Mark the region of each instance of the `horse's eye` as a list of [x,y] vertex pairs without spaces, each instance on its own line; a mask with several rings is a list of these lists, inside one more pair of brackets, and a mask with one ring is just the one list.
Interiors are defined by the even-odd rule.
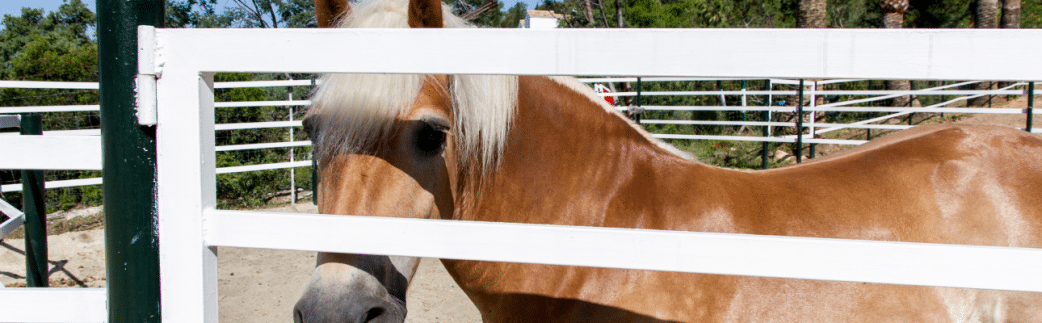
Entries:
[[420,153],[425,156],[433,156],[438,154],[442,151],[446,137],[446,129],[425,122],[418,131],[415,136],[415,146]]

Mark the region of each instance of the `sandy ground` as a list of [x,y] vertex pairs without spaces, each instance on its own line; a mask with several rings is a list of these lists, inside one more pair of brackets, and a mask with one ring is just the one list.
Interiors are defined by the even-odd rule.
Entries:
[[[315,265],[315,252],[307,252],[238,248],[218,248],[220,320],[226,322],[292,322],[292,307],[302,293]],[[423,259],[407,295],[408,315],[406,322],[481,322],[477,310],[448,274],[438,259]],[[105,287],[104,254],[104,233],[102,229],[74,232],[49,237],[50,281],[52,286]],[[0,282],[9,287],[24,286],[25,267],[24,262],[24,241],[20,239],[8,239],[0,242]],[[270,210],[280,212],[316,213],[316,208],[310,203]]]

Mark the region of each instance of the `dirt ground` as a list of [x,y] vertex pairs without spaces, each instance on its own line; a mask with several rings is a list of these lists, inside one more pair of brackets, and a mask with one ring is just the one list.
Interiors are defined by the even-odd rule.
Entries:
[[[315,265],[315,252],[309,252],[223,247],[218,249],[220,320],[226,322],[292,322],[292,307],[302,293]],[[406,322],[481,322],[477,310],[448,274],[438,260],[424,258],[407,295],[408,314]],[[56,287],[105,287],[104,250],[104,233],[102,228],[87,231],[71,232],[49,237],[50,285]],[[0,281],[7,288],[25,286],[24,240],[19,239],[6,239],[0,243]],[[317,213],[317,209],[311,204],[298,204],[271,210],[278,212]]]

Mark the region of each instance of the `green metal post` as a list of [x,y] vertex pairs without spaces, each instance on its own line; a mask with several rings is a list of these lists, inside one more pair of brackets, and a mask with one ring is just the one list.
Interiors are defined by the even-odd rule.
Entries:
[[1034,82],[1029,82],[1028,87],[1027,96],[1028,94],[1027,102],[1026,131],[1030,133],[1032,131],[1033,117],[1034,90],[1035,88]]
[[[761,143],[761,164],[762,169],[768,169],[769,149],[769,144],[766,140]],[[766,121],[766,122],[770,122],[770,113],[767,109],[762,112],[762,119]],[[762,133],[764,137],[769,137],[769,125],[766,126],[762,127]],[[769,79],[765,81],[765,85],[766,91],[770,91],[772,87]],[[765,102],[765,106],[770,107],[772,103],[771,101],[772,99],[769,94]]]
[[[48,254],[46,228],[46,216],[44,174],[43,170],[22,170],[23,200],[23,211],[25,215],[24,229],[25,235],[26,279],[28,287],[45,287],[49,286],[48,277]],[[42,135],[42,120],[40,115],[36,114],[21,115],[20,134],[25,135]]]
[[[869,127],[866,130],[866,140],[871,140],[872,136],[872,131]],[[873,89],[873,85],[872,80],[868,80],[868,87],[871,92]],[[874,106],[874,101],[870,101],[868,102],[870,107]],[[870,118],[874,116],[872,112],[867,112],[867,113],[869,117]]]
[[[639,109],[636,111],[640,111],[640,107],[642,106],[641,98],[642,86],[641,77],[637,77],[637,93],[635,103],[636,101],[636,107]],[[634,119],[637,124],[640,124],[641,118],[641,113],[637,112],[639,113],[632,114]]]
[[[915,114],[914,112],[913,112],[909,114],[908,123],[908,125],[913,125],[913,118]],[[908,107],[913,107],[914,96],[910,94],[909,96]],[[914,90],[915,85],[915,81],[909,81],[910,83],[910,90]]]
[[804,84],[804,79],[800,79],[798,91],[797,105],[796,124],[797,138],[795,151],[797,163],[802,163],[802,145],[803,133],[802,135],[803,124],[802,120],[803,114],[803,106]]
[[160,322],[159,264],[155,186],[156,176],[156,156],[155,127],[138,125],[135,110],[135,77],[137,73],[137,25],[164,26],[165,0],[97,0],[100,85],[102,150],[103,154],[103,188],[105,220],[106,261],[109,323]]

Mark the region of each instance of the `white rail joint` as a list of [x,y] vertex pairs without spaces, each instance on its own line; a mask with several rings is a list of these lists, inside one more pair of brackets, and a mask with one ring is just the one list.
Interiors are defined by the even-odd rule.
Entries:
[[155,55],[156,42],[155,37],[155,28],[152,26],[143,25],[138,27],[138,73],[135,79],[135,94],[137,110],[136,115],[139,125],[148,126],[153,126],[157,124],[157,91],[156,84],[158,76]]

